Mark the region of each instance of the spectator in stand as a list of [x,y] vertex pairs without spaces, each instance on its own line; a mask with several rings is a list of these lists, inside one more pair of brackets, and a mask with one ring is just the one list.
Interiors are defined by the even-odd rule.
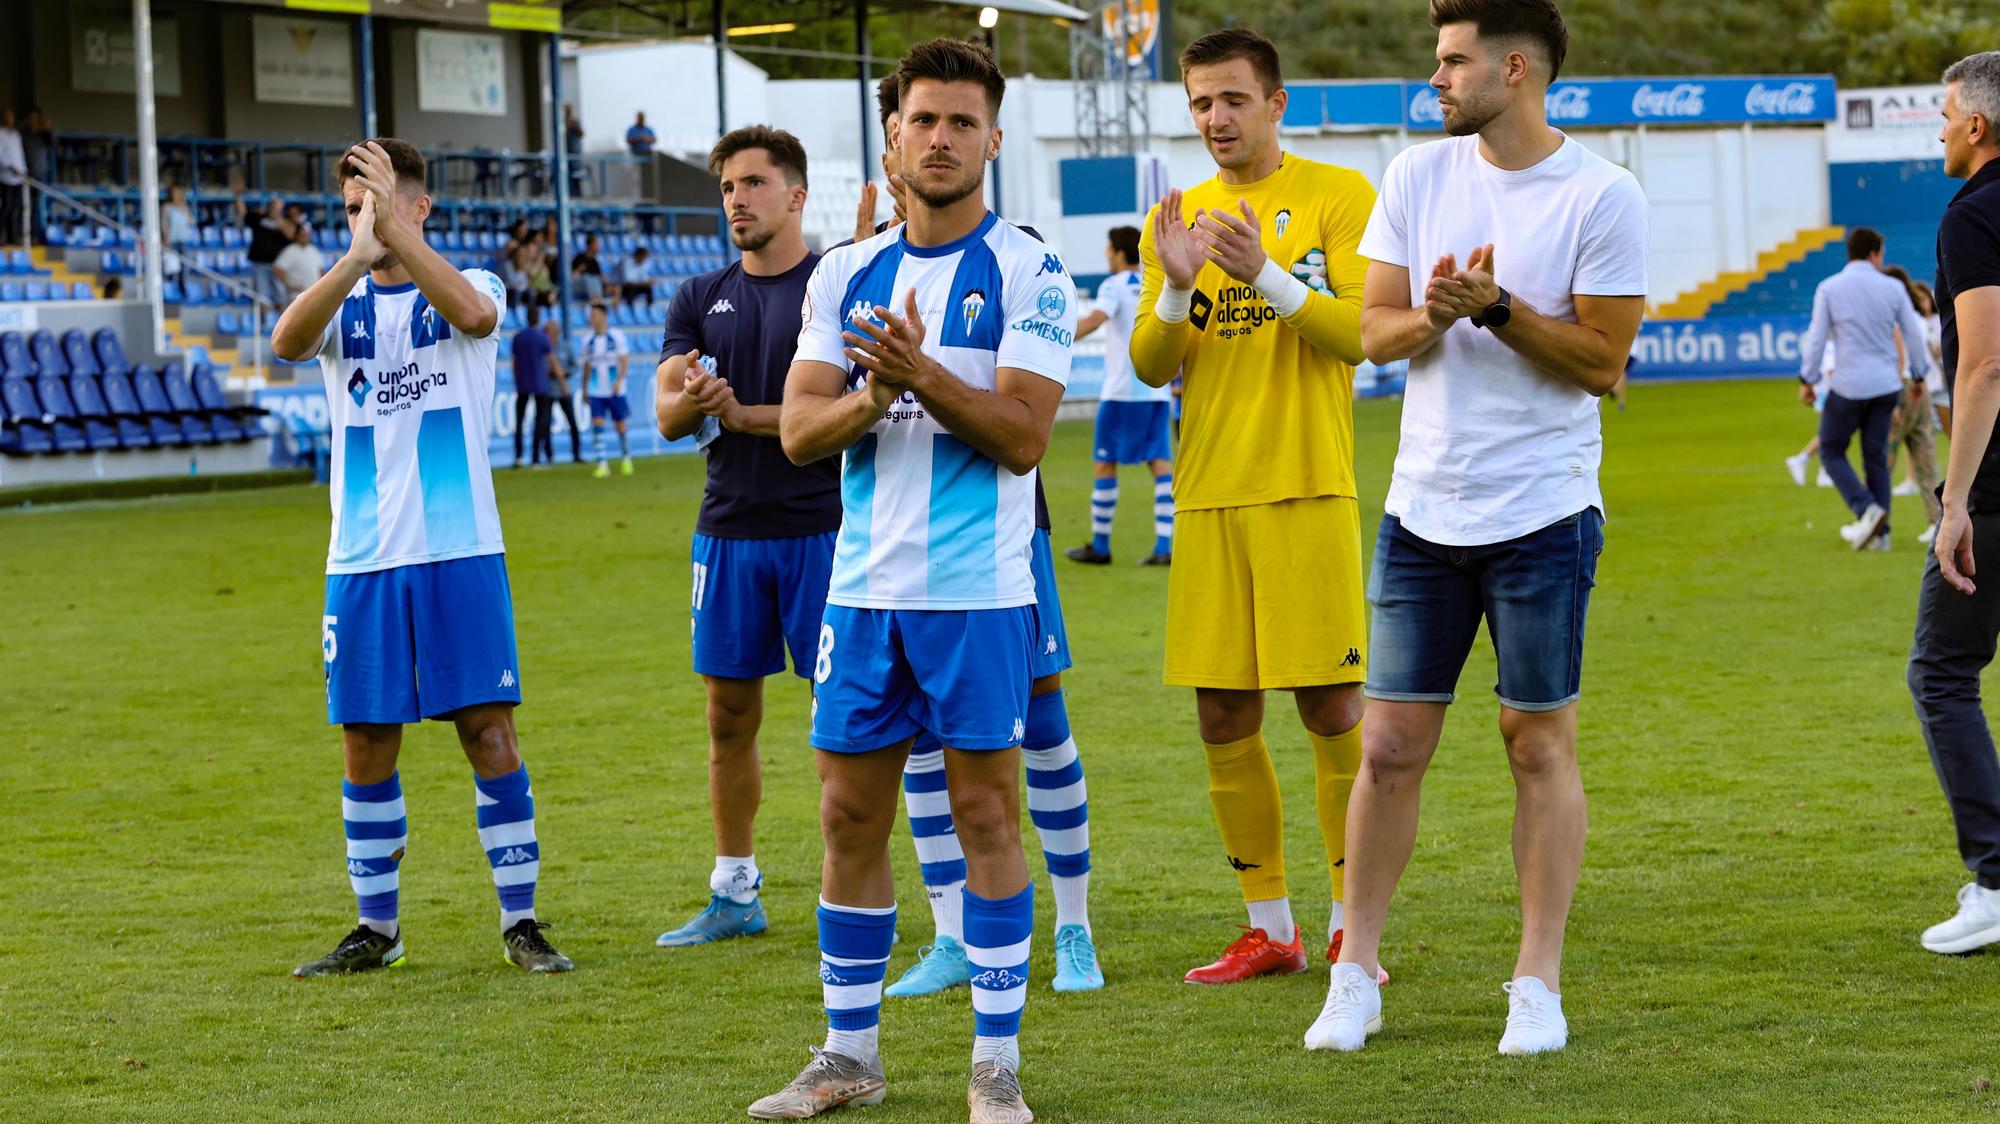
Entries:
[[105,281],[101,291],[102,298],[108,301],[123,300],[123,287],[122,280],[116,276],[112,276]]
[[196,237],[196,222],[184,186],[177,184],[168,186],[166,203],[161,207],[161,223],[169,245],[177,248],[187,246],[194,242]]
[[619,286],[619,294],[625,302],[632,303],[644,301],[650,310],[654,296],[649,250],[644,246],[639,246],[619,264],[617,271]]
[[286,292],[283,304],[288,305],[322,276],[325,271],[324,254],[312,243],[310,227],[302,221],[294,225],[292,240],[279,255],[274,264],[274,269]]
[[[163,282],[178,280],[183,272],[182,256],[171,247],[166,230],[162,228],[160,235],[161,261],[161,278]],[[141,245],[136,256],[135,265],[140,276],[144,276],[146,268],[147,247]]]
[[590,304],[604,300],[605,288],[601,256],[602,250],[600,236],[594,233],[588,235],[584,251],[572,260],[572,287],[581,291],[583,299]]
[[285,304],[285,291],[276,274],[274,266],[276,259],[290,241],[290,232],[283,216],[283,201],[274,194],[267,198],[264,208],[255,214],[250,211],[244,198],[242,182],[234,184],[233,207],[238,222],[251,231],[247,255],[252,271],[252,286],[256,294],[277,308]]
[[567,154],[573,157],[582,153],[584,132],[573,103],[564,105],[564,124],[565,150]]
[[528,263],[534,251],[532,241],[524,241],[517,244],[510,243],[510,248],[504,252],[501,267],[498,271],[508,291],[510,307],[525,307],[531,303],[530,298]]
[[554,303],[556,295],[555,287],[550,268],[550,256],[541,239],[537,238],[531,241],[518,256],[525,279],[529,303],[547,306]]
[[521,467],[525,417],[530,406],[534,407],[533,435],[529,446],[531,462],[535,466],[553,462],[550,409],[555,389],[550,366],[556,362],[552,340],[541,324],[541,308],[530,305],[526,313],[526,326],[516,333],[511,346],[516,395],[513,468]]
[[650,157],[653,153],[657,140],[656,133],[647,125],[644,111],[636,112],[634,124],[625,133],[625,141],[631,155],[642,157]]
[[22,188],[27,171],[26,157],[22,137],[15,127],[15,115],[12,107],[0,109],[0,245],[19,245],[23,242],[21,230],[24,217],[21,206]]
[[288,237],[303,229],[310,238],[312,228],[311,224],[306,216],[305,209],[300,203],[290,203],[285,206],[282,213],[286,224]]

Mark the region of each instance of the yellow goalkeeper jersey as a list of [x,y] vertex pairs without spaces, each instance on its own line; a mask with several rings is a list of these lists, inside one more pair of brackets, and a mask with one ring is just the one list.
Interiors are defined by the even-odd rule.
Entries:
[[1183,193],[1183,215],[1191,222],[1196,209],[1223,209],[1239,216],[1238,199],[1247,201],[1261,222],[1264,250],[1274,261],[1300,275],[1324,262],[1325,288],[1315,285],[1302,309],[1284,319],[1256,289],[1229,277],[1212,262],[1200,269],[1187,322],[1163,324],[1153,311],[1164,282],[1149,220],[1142,227],[1143,286],[1129,346],[1135,371],[1155,381],[1179,368],[1183,379],[1183,418],[1174,497],[1178,510],[1239,507],[1307,497],[1356,495],[1353,467],[1353,365],[1362,359],[1359,320],[1367,264],[1357,250],[1377,193],[1360,173],[1286,154],[1276,172],[1252,184],[1230,185],[1215,177]]

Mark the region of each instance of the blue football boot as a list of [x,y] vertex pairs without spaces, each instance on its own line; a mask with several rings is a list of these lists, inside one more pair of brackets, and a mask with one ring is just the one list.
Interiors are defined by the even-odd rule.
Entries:
[[956,987],[969,985],[971,973],[965,947],[953,937],[939,935],[935,944],[920,950],[918,961],[905,971],[897,981],[884,989],[883,996],[902,998],[937,994]]
[[761,934],[768,928],[768,921],[760,897],[747,904],[738,904],[724,894],[714,893],[705,909],[685,925],[662,934],[656,940],[656,946],[664,948],[684,947],[739,937]]

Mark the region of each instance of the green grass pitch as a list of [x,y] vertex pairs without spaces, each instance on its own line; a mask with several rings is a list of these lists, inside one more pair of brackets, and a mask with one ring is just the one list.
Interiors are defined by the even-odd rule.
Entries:
[[[577,972],[533,979],[502,963],[489,876],[474,834],[470,775],[446,726],[411,731],[403,760],[412,834],[402,882],[409,966],[370,977],[298,983],[287,974],[353,925],[338,819],[338,741],[323,723],[319,637],[327,493],[306,487],[0,514],[0,918],[0,1120],[727,1120],[795,1074],[822,1033],[812,917],[819,853],[803,684],[771,681],[758,849],[773,928],[758,940],[667,953],[651,940],[701,906],[711,859],[701,689],[688,667],[689,538],[702,481],[699,460],[674,457],[601,482],[577,468],[499,474],[528,705],[518,715],[544,842],[540,910]],[[1564,971],[1572,1045],[1558,1057],[1496,1057],[1518,921],[1508,842],[1512,790],[1496,732],[1491,649],[1474,652],[1426,792],[1424,828],[1387,932],[1386,1030],[1358,1057],[1306,1053],[1299,1040],[1324,998],[1325,971],[1213,990],[1179,982],[1235,935],[1242,911],[1211,822],[1190,694],[1159,684],[1165,574],[1135,566],[1151,535],[1139,470],[1127,476],[1112,568],[1059,566],[1078,667],[1066,678],[1093,809],[1093,916],[1110,987],[1092,996],[1051,993],[1050,901],[1031,829],[1023,829],[1043,891],[1023,1041],[1027,1095],[1043,1121],[1986,1119],[2000,1113],[1993,1028],[2000,959],[1924,954],[1915,935],[1947,914],[1964,875],[1902,681],[1922,553],[1918,501],[1899,500],[1893,553],[1853,555],[1833,534],[1845,515],[1831,491],[1793,488],[1779,464],[1812,425],[1785,383],[1639,386],[1629,414],[1606,413],[1608,540],[1590,622],[1581,747],[1593,825]],[[961,1121],[970,1032],[967,992],[885,1006],[889,1103],[845,1114],[858,1121]],[[1307,933],[1323,932],[1325,888],[1306,741],[1284,698],[1273,698],[1268,728],[1285,788],[1293,895]],[[1087,534],[1088,424],[1062,424],[1045,468],[1061,549]],[[1396,403],[1358,407],[1360,489],[1371,539],[1395,448]],[[894,844],[904,908],[895,974],[931,931],[906,833]]]

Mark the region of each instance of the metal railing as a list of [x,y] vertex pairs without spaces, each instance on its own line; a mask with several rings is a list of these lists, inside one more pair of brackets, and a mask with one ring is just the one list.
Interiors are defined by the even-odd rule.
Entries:
[[[180,260],[182,277],[197,274],[212,286],[247,299],[251,309],[251,365],[255,379],[261,384],[265,379],[264,351],[268,341],[262,325],[273,321],[279,308],[252,288],[194,262],[187,253],[170,246],[166,251]],[[30,236],[34,213],[31,205],[34,192],[112,230],[133,235],[133,252],[135,256],[142,253],[161,254],[160,246],[147,246],[143,231],[110,216],[54,186],[26,176],[23,185],[23,222]],[[146,292],[145,296],[151,305],[156,343],[164,339],[164,292]],[[135,288],[143,288],[144,272],[135,274]]]

